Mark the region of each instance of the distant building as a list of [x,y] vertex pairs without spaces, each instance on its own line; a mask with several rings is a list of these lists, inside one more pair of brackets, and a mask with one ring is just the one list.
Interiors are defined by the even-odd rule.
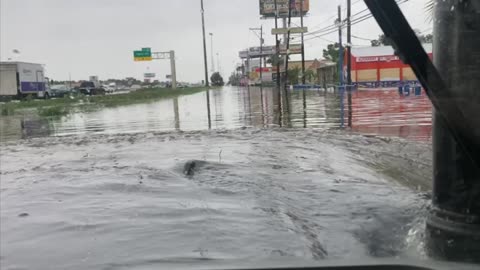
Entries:
[[317,69],[317,79],[316,83],[317,83],[326,89],[328,85],[334,84],[337,84],[337,74],[338,72],[337,63],[327,60],[322,60],[319,65]]
[[[387,87],[396,87],[402,83],[415,82],[418,80],[409,65],[403,63],[398,56],[394,55],[394,49],[390,46],[381,46],[377,47],[352,47],[352,73],[351,71],[352,82],[360,87],[376,88]],[[432,59],[432,44],[424,44],[423,47],[428,54]],[[346,75],[346,60],[345,58],[344,69]]]

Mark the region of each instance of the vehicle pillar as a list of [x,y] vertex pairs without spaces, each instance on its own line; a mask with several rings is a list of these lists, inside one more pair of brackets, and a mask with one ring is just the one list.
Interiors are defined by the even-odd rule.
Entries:
[[[427,218],[426,235],[426,245],[427,251],[431,256],[442,259],[458,261],[480,262],[480,171],[478,166],[459,146],[441,120],[438,112],[434,112],[433,123],[433,186],[432,207]],[[433,61],[454,97],[450,102],[457,102],[462,111],[465,118],[474,121],[476,129],[471,131],[480,137],[480,1],[474,0],[436,0],[434,16],[433,51]]]

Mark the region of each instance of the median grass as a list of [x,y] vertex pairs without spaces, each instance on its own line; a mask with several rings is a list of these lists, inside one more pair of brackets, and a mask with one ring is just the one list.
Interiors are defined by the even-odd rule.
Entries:
[[62,116],[79,111],[88,111],[97,110],[106,107],[110,107],[123,106],[132,104],[147,103],[156,101],[161,99],[172,98],[180,96],[193,94],[204,91],[208,88],[199,87],[197,88],[171,89],[169,88],[155,88],[141,89],[127,93],[122,93],[113,95],[97,96],[89,96],[77,95],[67,96],[63,98],[44,100],[33,99],[33,100],[12,101],[0,105],[0,114],[4,116],[18,114],[37,114],[44,117],[57,117]]

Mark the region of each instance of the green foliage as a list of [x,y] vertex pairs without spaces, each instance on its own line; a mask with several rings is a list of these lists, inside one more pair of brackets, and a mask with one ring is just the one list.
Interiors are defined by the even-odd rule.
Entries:
[[307,82],[313,82],[315,80],[315,76],[316,74],[313,70],[309,69],[307,70],[306,70],[304,75]]
[[17,102],[8,102],[0,105],[0,111],[1,115],[23,114],[29,109],[36,109],[35,112],[42,116],[62,116],[73,112],[77,110],[86,111],[91,111],[107,107],[112,107],[133,104],[152,102],[160,99],[192,94],[203,91],[207,88],[164,89],[166,88],[149,88],[147,89],[142,89],[123,94],[99,96],[85,96],[81,95],[75,96],[66,96],[65,98],[42,100],[32,100]]
[[384,34],[380,34],[378,39],[374,40],[371,41],[371,46],[375,47],[380,46],[388,46],[392,44],[389,38],[387,38]]
[[[375,47],[380,46],[387,46],[392,45],[391,39],[387,38],[384,34],[380,34],[378,39],[372,40],[371,41],[371,46]],[[422,44],[425,43],[432,43],[433,41],[433,36],[432,34],[422,35],[419,30],[415,30],[416,33],[419,40]]]
[[211,81],[212,86],[223,86],[224,84],[223,78],[222,77],[219,72],[214,72],[216,73],[213,73],[210,79]]
[[299,82],[299,76],[301,71],[299,67],[295,67],[294,69],[289,69],[288,72],[287,77],[288,75],[288,80],[290,84],[298,84]]
[[240,81],[242,76],[241,75],[240,73],[232,73],[230,77],[229,78],[228,84],[235,86],[236,86],[240,85]]
[[323,50],[323,57],[326,59],[336,63],[339,59],[339,43],[334,43],[336,44],[328,44],[326,49]]
[[62,106],[53,106],[51,107],[40,107],[37,109],[40,116],[47,117],[58,117],[66,115],[70,112],[69,111],[66,107]]

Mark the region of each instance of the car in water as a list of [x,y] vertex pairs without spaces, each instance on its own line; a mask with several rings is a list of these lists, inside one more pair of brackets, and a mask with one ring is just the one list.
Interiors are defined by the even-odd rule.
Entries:
[[51,98],[58,97],[60,98],[70,94],[73,92],[71,88],[66,85],[52,85],[46,91],[45,98]]

